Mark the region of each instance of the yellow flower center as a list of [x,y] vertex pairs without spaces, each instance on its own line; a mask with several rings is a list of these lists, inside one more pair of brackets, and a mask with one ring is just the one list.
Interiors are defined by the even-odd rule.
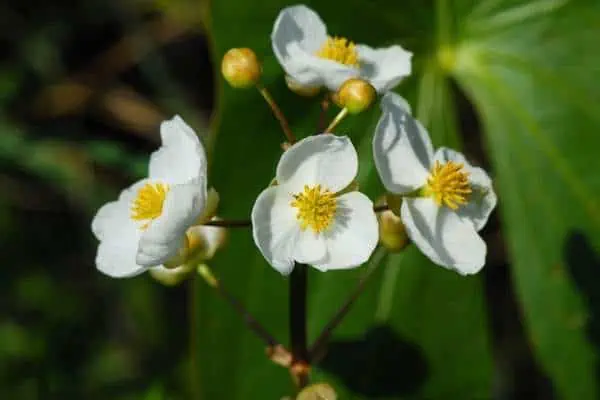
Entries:
[[132,203],[130,218],[136,221],[146,221],[141,228],[146,229],[150,221],[159,217],[162,213],[164,202],[169,189],[168,185],[160,183],[147,183],[138,190],[136,197]]
[[337,202],[335,194],[326,189],[322,189],[320,184],[310,187],[305,184],[303,192],[294,195],[294,199],[290,204],[298,210],[296,217],[300,223],[301,229],[304,230],[309,227],[316,233],[322,232],[330,226],[334,218],[337,207]]
[[321,58],[330,60],[349,66],[355,67],[359,66],[358,54],[354,43],[343,37],[328,37],[326,41],[316,53],[316,56]]
[[423,195],[432,197],[438,206],[445,205],[453,210],[457,210],[459,206],[467,203],[468,198],[472,191],[468,178],[469,174],[463,170],[463,164],[450,161],[443,164],[436,161],[427,180],[427,183],[423,190]]

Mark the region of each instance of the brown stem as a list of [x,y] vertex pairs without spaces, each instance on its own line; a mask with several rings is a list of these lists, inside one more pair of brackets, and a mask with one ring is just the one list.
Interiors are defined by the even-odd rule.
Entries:
[[320,103],[320,110],[319,121],[317,127],[317,133],[322,133],[324,130],[326,126],[326,121],[327,111],[329,107],[329,96],[327,93]]
[[261,339],[267,344],[268,348],[276,348],[283,347],[263,326],[260,322],[253,317],[238,299],[233,296],[221,283],[214,275],[207,265],[200,265],[198,268],[198,273],[205,281],[209,286],[213,287],[220,296],[227,301],[242,318],[246,325]]
[[294,144],[296,141],[295,137],[289,126],[289,124],[283,113],[275,101],[270,94],[268,90],[263,85],[257,84],[256,86],[259,91],[267,103],[270,107],[274,115],[279,122],[283,132],[287,139],[290,144]]
[[374,212],[381,212],[389,210],[389,206],[386,204],[382,205],[374,206]]
[[249,220],[213,220],[205,222],[201,225],[209,226],[222,227],[228,227],[232,228],[239,227],[250,227],[251,225],[251,221]]

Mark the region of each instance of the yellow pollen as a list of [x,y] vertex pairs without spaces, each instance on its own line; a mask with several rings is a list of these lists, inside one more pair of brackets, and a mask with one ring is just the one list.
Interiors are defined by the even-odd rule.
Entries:
[[463,164],[450,161],[446,163],[442,164],[436,161],[427,180],[427,183],[423,190],[423,195],[432,197],[435,202],[438,206],[445,205],[455,211],[459,206],[467,203],[468,198],[472,191],[468,178],[469,174],[463,170]]
[[298,209],[297,218],[300,223],[301,229],[304,230],[309,227],[316,233],[322,232],[330,226],[334,218],[337,207],[337,202],[335,194],[326,189],[322,189],[320,184],[312,187],[305,185],[302,193],[294,195],[294,199],[291,203],[292,206]]
[[132,203],[131,210],[131,218],[136,221],[148,221],[141,226],[142,229],[146,229],[150,221],[157,218],[161,215],[166,195],[169,189],[168,185],[160,183],[147,183],[138,190],[136,197]]
[[359,66],[358,54],[354,43],[343,37],[328,37],[326,41],[316,53],[316,56],[321,58],[330,60],[349,66],[355,67]]

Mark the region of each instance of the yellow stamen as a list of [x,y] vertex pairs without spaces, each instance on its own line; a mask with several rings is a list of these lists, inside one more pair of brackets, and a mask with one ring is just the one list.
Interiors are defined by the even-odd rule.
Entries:
[[469,174],[463,170],[463,164],[450,161],[443,164],[436,161],[427,180],[427,183],[423,190],[423,195],[432,197],[435,202],[438,206],[445,205],[453,210],[457,210],[459,206],[467,203],[468,198],[472,191],[468,178]]
[[164,202],[169,189],[168,185],[160,183],[147,183],[137,191],[137,195],[132,204],[130,217],[136,221],[146,221],[141,228],[146,229],[150,221],[159,217],[162,213]]
[[354,43],[343,37],[328,37],[326,41],[316,53],[316,56],[321,58],[330,60],[349,66],[355,67],[359,66],[358,54]]
[[324,232],[332,223],[334,218],[337,207],[337,202],[335,194],[326,189],[322,189],[320,184],[312,187],[305,185],[302,193],[294,195],[294,199],[290,204],[298,209],[297,218],[300,223],[301,229],[304,230],[309,227],[316,233]]

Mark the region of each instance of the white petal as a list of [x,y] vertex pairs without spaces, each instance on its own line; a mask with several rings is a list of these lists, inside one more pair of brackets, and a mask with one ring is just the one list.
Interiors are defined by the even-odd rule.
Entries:
[[383,113],[377,125],[373,140],[373,150],[375,164],[383,183],[387,190],[393,193],[403,194],[414,190],[425,184],[429,171],[433,154],[433,149],[428,133],[421,124],[410,115],[410,110],[406,101],[395,93],[389,92],[382,98],[381,105]]
[[178,115],[177,115],[170,120],[164,121],[160,127],[162,146],[151,155],[149,165],[149,178],[171,184],[183,183],[206,176],[207,163],[205,151],[198,137],[192,128],[185,123]]
[[285,8],[281,11],[276,19],[271,36],[274,49],[281,55],[285,56],[285,48],[290,43],[298,43],[303,50],[310,52],[316,52],[327,39],[327,32],[325,24],[320,17],[315,11],[304,5],[296,5]]
[[346,136],[340,137],[330,134],[321,134],[310,136],[298,142],[284,152],[277,166],[276,178],[278,183],[286,188],[292,194],[302,192],[304,185],[322,184],[323,188],[335,193],[343,189],[349,185],[357,174],[358,166],[358,159],[356,151],[350,139]]
[[307,264],[312,264],[321,262],[327,255],[326,244],[323,235],[316,234],[310,229],[306,229],[298,234],[297,240],[294,246],[293,257],[297,262]]
[[408,235],[418,248],[435,263],[454,270],[464,275],[477,273],[485,264],[486,250],[486,244],[477,233],[471,221],[461,217],[446,207],[438,207],[431,198],[420,198],[412,199],[404,198],[401,210],[401,217]]
[[464,218],[470,219],[473,223],[477,231],[481,230],[486,223],[490,215],[497,203],[497,197],[493,188],[491,179],[487,173],[482,169],[471,165],[462,154],[454,150],[442,147],[437,150],[435,155],[434,160],[443,163],[448,161],[452,161],[462,163],[465,169],[469,174],[469,180],[471,184],[473,192],[470,197],[467,205],[460,207],[457,211],[458,215]]
[[376,247],[378,240],[378,225],[376,216],[373,210],[373,204],[370,199],[360,192],[350,192],[338,197],[338,207],[334,224],[332,230],[325,233],[327,249],[327,258],[324,262],[313,264],[315,268],[324,271],[331,269],[344,269],[356,267],[367,261]]
[[134,229],[122,229],[117,233],[111,236],[107,236],[99,245],[96,257],[96,265],[98,270],[109,276],[117,278],[121,278],[134,276],[144,272],[146,268],[136,263],[136,254],[139,238],[139,234],[135,226],[130,223],[129,227]]
[[411,63],[412,53],[405,50],[400,46],[396,45],[384,48],[374,49],[365,45],[358,45],[356,48],[358,53],[361,67],[361,77],[369,81],[375,88],[380,93],[386,92],[394,87],[405,77],[409,76],[411,72]]
[[327,34],[325,25],[319,16],[311,9],[303,5],[284,8],[279,14],[275,22],[271,36],[273,50],[279,62],[288,74],[300,83],[305,85],[312,84],[316,86],[320,85],[318,74],[306,67],[301,59],[317,51],[327,38]]
[[205,207],[206,199],[206,185],[202,178],[200,181],[192,181],[188,183],[170,186],[165,199],[161,215],[150,223],[146,230],[142,233],[139,245],[136,261],[139,265],[154,266],[164,263],[176,255],[184,243],[186,231],[196,220]]
[[[205,225],[207,226],[199,225],[201,226],[194,226],[188,229],[187,234],[190,242],[196,242],[189,244],[193,251],[201,251],[202,257],[203,259],[207,260],[213,257],[216,252],[225,242],[227,234],[227,229],[222,227],[212,226]],[[211,220],[219,220],[216,217]],[[194,248],[195,243],[198,249]]]
[[319,16],[311,9],[303,5],[298,5],[283,9],[276,20],[271,36],[273,50],[279,62],[290,77],[300,85],[316,87],[324,85],[335,91],[345,80],[360,75],[359,69],[351,67],[329,60],[318,58],[315,54],[327,40],[327,33],[325,25]]
[[92,222],[92,231],[97,239],[101,240],[108,236],[113,235],[122,228],[129,228],[128,224],[134,224],[130,217],[131,213],[131,203],[135,198],[139,189],[149,181],[145,180],[140,180],[122,191],[117,201],[109,202],[101,207],[96,214]]
[[290,204],[293,199],[278,186],[266,188],[256,200],[251,213],[253,236],[256,245],[267,261],[277,270],[284,275],[290,274],[294,266],[293,254],[295,243],[300,231],[299,225],[297,221],[295,209]]

